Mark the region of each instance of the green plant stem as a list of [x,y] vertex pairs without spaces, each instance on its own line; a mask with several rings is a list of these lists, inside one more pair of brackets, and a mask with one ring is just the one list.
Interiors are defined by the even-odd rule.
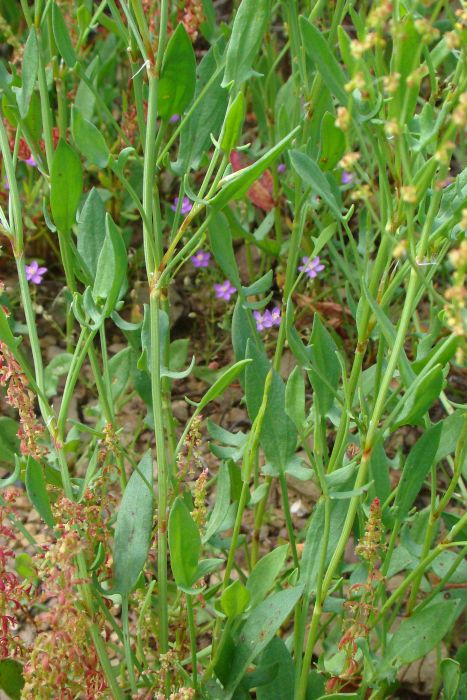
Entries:
[[187,610],[187,615],[189,631],[192,663],[192,678],[193,688],[198,691],[197,651],[196,628],[193,611],[192,595],[186,594]]
[[129,606],[128,595],[124,595],[122,598],[122,619],[123,635],[125,656],[130,686],[133,697],[135,697],[137,693],[137,688],[132,655],[129,628]]
[[251,552],[250,556],[251,568],[253,568],[257,562],[259,551],[260,533],[265,511],[267,505],[272,484],[272,476],[267,476],[264,482],[266,485],[266,492],[264,496],[258,504],[255,512],[254,529],[252,539]]

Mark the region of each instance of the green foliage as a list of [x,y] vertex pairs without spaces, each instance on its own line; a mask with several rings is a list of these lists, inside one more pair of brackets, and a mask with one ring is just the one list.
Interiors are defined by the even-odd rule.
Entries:
[[[10,697],[105,695],[113,698],[192,695],[205,700],[314,700],[393,696],[409,666],[432,654],[436,664],[434,693],[444,700],[459,700],[467,684],[466,648],[459,643],[458,622],[465,607],[467,428],[462,382],[464,357],[467,181],[463,136],[466,118],[465,17],[447,3],[307,3],[242,0],[236,3],[121,0],[11,3],[0,0],[0,149],[1,153],[0,418],[0,484],[2,653],[0,687]],[[36,629],[20,651],[18,634]],[[33,513],[25,512],[22,485]]]
[[113,553],[114,569],[114,584],[113,591],[126,596],[132,591],[145,564],[150,545],[153,522],[153,462],[149,450],[143,457],[133,472],[125,489],[117,516]]

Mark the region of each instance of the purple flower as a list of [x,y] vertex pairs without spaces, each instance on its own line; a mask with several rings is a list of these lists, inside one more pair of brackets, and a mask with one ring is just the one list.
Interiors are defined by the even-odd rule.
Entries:
[[270,328],[274,326],[279,326],[281,322],[281,312],[279,307],[275,307],[272,311],[266,309],[263,314],[259,311],[254,311],[253,314],[256,323],[256,327],[258,331],[262,331],[266,329]]
[[229,280],[225,280],[222,284],[214,284],[215,294],[216,298],[221,299],[225,299],[223,300],[229,301],[232,295],[236,292],[236,288],[232,285]]
[[3,189],[6,191],[8,191],[10,188],[8,180],[5,178],[3,185]]
[[38,261],[33,260],[30,265],[25,266],[26,276],[27,280],[37,285],[41,284],[43,275],[47,272],[47,267],[39,267]]
[[271,315],[272,325],[279,326],[280,326],[281,322],[281,311],[280,307],[276,307],[271,311]]
[[270,327],[270,313],[266,310],[263,314],[259,311],[255,311],[253,314],[256,322],[256,326],[258,331],[262,331],[269,327]]
[[205,268],[209,266],[211,255],[209,252],[200,250],[196,254],[191,257],[191,260],[195,268]]
[[171,116],[169,120],[170,123],[175,123],[180,120],[180,116],[179,114],[175,114]]
[[344,171],[343,170],[341,177],[341,183],[344,185],[350,184],[353,180],[353,176],[350,172]]
[[[182,201],[181,212],[182,216],[187,214],[191,211],[192,207],[191,203],[188,197],[185,196]],[[179,197],[175,197],[173,205],[171,205],[171,209],[175,212],[177,209],[179,201]]]
[[286,166],[284,163],[280,163],[277,167],[277,173],[281,174],[285,172],[286,170]]
[[309,257],[303,257],[302,259],[303,265],[299,266],[299,271],[304,273],[311,279],[315,278],[318,272],[320,272],[325,269],[325,265],[320,264],[320,260],[319,256],[318,256],[311,260]]
[[37,164],[32,155],[30,155],[30,156],[27,160],[23,161],[28,165],[33,167],[37,167]]

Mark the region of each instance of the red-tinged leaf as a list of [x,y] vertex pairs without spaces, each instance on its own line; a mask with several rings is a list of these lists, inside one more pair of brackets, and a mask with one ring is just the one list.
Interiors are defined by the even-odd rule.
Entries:
[[[268,212],[275,207],[275,203],[272,196],[273,188],[273,179],[270,170],[266,170],[262,175],[247,191],[247,196],[253,204],[264,211]],[[250,165],[249,161],[243,154],[233,150],[230,156],[230,161],[234,172],[242,169]]]

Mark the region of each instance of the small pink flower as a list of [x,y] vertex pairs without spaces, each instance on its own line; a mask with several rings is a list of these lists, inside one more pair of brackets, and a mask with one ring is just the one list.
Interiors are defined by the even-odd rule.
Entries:
[[232,295],[236,292],[236,288],[231,284],[229,280],[225,280],[222,284],[214,284],[215,296],[219,299],[223,299],[229,301]]
[[286,171],[286,166],[284,163],[280,163],[277,167],[277,173],[282,174]]
[[[182,201],[181,212],[182,215],[186,215],[191,211],[192,207],[192,205],[188,197],[185,196]],[[179,201],[179,197],[175,197],[173,205],[171,205],[171,209],[175,212],[177,209]]]
[[27,165],[34,167],[37,167],[37,164],[32,155],[32,153],[28,159],[24,161]]
[[311,280],[316,277],[318,272],[320,272],[325,269],[325,265],[320,264],[320,260],[319,256],[318,256],[311,260],[309,257],[303,257],[302,260],[303,264],[298,268],[300,272],[304,272]]
[[39,267],[38,262],[34,260],[30,264],[25,267],[26,275],[27,280],[37,285],[41,284],[43,276],[47,271],[47,267]]
[[211,254],[207,251],[203,251],[201,250],[191,257],[191,260],[195,268],[205,268],[209,266],[210,258],[211,260]]

